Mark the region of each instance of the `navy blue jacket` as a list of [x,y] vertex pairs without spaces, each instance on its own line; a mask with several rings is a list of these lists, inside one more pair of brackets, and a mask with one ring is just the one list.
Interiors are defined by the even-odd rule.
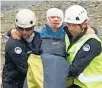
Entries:
[[15,40],[10,36],[7,42],[6,41],[5,52],[5,64],[3,70],[3,75],[2,79],[3,83],[3,88],[23,88],[24,78],[25,80],[27,69],[27,59],[29,55],[29,53],[39,54],[40,50],[40,46],[41,42],[39,33],[35,32],[35,35],[32,41],[32,42],[29,43],[22,39],[23,40]]

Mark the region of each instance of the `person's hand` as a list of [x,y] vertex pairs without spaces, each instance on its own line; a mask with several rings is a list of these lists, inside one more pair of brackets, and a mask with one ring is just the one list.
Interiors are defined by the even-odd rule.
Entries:
[[88,27],[86,34],[95,34],[95,30],[94,32],[93,28],[91,28],[88,24],[87,28]]
[[21,35],[18,30],[14,29],[12,29],[11,32],[12,37],[15,39],[20,40],[21,39]]

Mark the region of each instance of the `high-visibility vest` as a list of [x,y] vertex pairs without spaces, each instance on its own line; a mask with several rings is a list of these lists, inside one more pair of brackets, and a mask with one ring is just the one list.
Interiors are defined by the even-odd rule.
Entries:
[[44,78],[43,74],[44,76],[43,70],[43,66],[41,58],[39,55],[30,54],[29,58],[28,59],[28,65],[27,78],[27,82],[28,88],[44,88],[43,85],[44,87],[43,82],[44,84]]
[[[81,87],[82,88],[102,88],[102,51],[99,55],[94,58],[93,59],[90,63],[79,76],[74,79],[74,84],[75,84]],[[69,63],[70,62],[72,65],[72,62],[74,59],[77,53],[80,49],[85,43],[87,41],[92,38],[96,39],[97,40],[102,44],[101,41],[97,36],[98,35],[92,34],[88,35],[85,35],[81,38],[73,45],[72,46],[68,51],[69,56],[68,57],[67,59]]]

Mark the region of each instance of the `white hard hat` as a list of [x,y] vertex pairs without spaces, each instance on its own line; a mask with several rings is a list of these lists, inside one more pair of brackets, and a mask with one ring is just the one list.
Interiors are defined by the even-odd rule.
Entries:
[[47,20],[49,23],[50,24],[48,17],[54,16],[58,16],[61,20],[61,24],[59,25],[62,25],[64,17],[63,11],[61,9],[55,8],[50,8],[49,10],[48,8],[47,15]]
[[74,5],[70,7],[66,10],[65,15],[65,17],[64,22],[68,23],[77,24],[81,24],[87,19],[89,19],[87,13],[87,12],[82,6],[78,5]]
[[24,28],[28,28],[34,26],[36,23],[36,19],[35,15],[31,10],[27,9],[23,9],[19,11],[16,16],[15,22],[16,26],[23,27]]

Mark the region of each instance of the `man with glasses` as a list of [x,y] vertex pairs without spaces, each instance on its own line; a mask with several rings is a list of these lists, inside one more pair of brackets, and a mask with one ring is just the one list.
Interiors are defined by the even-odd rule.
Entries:
[[2,79],[3,83],[3,88],[23,88],[24,81],[25,79],[28,66],[27,65],[27,59],[29,55],[30,52],[31,54],[31,52],[37,55],[41,54],[40,53],[40,46],[41,42],[39,33],[35,32],[34,29],[34,28],[36,21],[35,15],[31,10],[27,9],[23,9],[19,11],[16,16],[15,23],[16,27],[15,29],[19,31],[21,38],[20,40],[16,40],[11,37],[13,36],[9,36],[9,38],[7,42],[6,41],[5,52],[5,64],[3,70],[3,75]]

